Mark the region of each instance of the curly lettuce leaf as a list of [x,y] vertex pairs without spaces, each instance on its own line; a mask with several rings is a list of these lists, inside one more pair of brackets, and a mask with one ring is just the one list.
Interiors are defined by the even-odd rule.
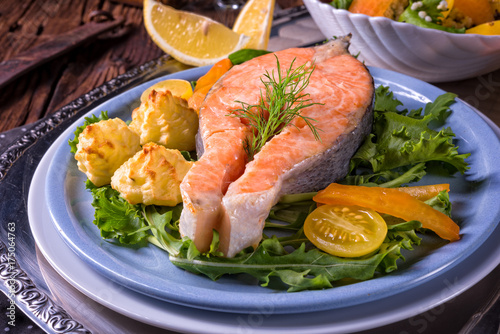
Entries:
[[[400,186],[402,182],[391,182],[396,179],[410,181],[417,181],[424,175],[419,167],[412,176],[406,172],[418,164],[439,161],[450,166],[452,170],[463,173],[469,168],[465,160],[470,154],[458,154],[458,148],[453,142],[455,135],[448,127],[437,131],[432,128],[438,125],[442,125],[451,112],[450,105],[454,103],[456,95],[450,93],[446,93],[440,96],[433,102],[426,104],[425,109],[407,110],[398,110],[402,103],[396,99],[387,87],[379,86],[376,90],[376,97],[373,130],[351,160],[351,173],[347,178],[347,182],[357,184],[364,182],[388,183],[383,186]],[[365,168],[365,173],[360,173],[359,167]],[[400,168],[406,168],[403,172]]]
[[232,258],[210,257],[198,256],[191,260],[184,256],[170,256],[170,260],[173,264],[191,272],[205,275],[214,280],[218,279],[225,274],[239,274],[244,273],[252,275],[261,281],[263,286],[268,286],[272,277],[277,277],[289,287],[288,291],[300,291],[306,289],[320,289],[333,287],[330,282],[343,278],[350,277],[358,279],[367,279],[372,277],[383,256],[379,254],[369,259],[351,260],[335,257],[315,249],[305,251],[305,243],[300,247],[291,253],[287,253],[276,237],[262,241],[258,248],[253,253],[248,253]]
[[424,202],[429,205],[435,209],[445,214],[450,217],[451,217],[451,215],[452,205],[449,197],[449,193],[445,191],[441,191],[438,195]]
[[397,108],[403,105],[403,103],[395,98],[393,93],[388,86],[383,86],[381,85],[377,87],[375,93],[375,97],[374,110],[380,112],[388,112],[403,113]]
[[108,120],[109,118],[107,112],[108,111],[101,111],[101,113],[99,116],[95,116],[94,114],[89,117],[85,117],[85,119],[84,124],[76,128],[74,132],[74,138],[69,140],[68,142],[71,148],[70,152],[74,154],[77,152],[77,144],[79,143],[79,139],[78,138],[85,128],[87,126],[91,124],[96,123],[102,120]]
[[144,243],[149,235],[147,231],[149,228],[146,224],[144,218],[141,213],[140,206],[130,204],[115,190],[110,187],[112,186],[95,187],[90,180],[86,180],[86,188],[90,190],[93,196],[92,206],[94,207],[95,211],[93,223],[99,228],[101,235],[104,239],[114,239],[123,244],[130,245]]
[[[257,278],[264,287],[278,281],[290,292],[333,287],[336,281],[346,278],[361,280],[372,279],[375,275],[389,273],[397,269],[397,260],[404,260],[401,249],[410,250],[421,242],[415,231],[422,230],[420,222],[415,221],[405,222],[393,217],[386,217],[389,225],[386,239],[377,252],[358,258],[342,258],[333,256],[311,246],[303,232],[303,225],[307,215],[316,207],[311,198],[315,193],[286,195],[273,207],[267,220],[265,233],[286,234],[281,237],[263,235],[263,239],[257,249],[247,248],[231,259],[224,258],[218,250],[219,238],[217,231],[213,231],[213,237],[209,252],[203,253],[199,252],[192,241],[180,236],[178,223],[182,206],[166,207],[131,205],[109,186],[97,188],[88,180],[87,185],[94,198],[92,205],[96,210],[94,223],[100,229],[103,239],[114,239],[121,244],[144,246],[149,242],[168,252],[174,265],[194,273],[205,275],[215,281],[224,275],[247,274]],[[431,161],[442,161],[462,172],[467,169],[465,161],[466,155],[459,155],[452,142],[454,135],[449,129],[433,130],[434,126],[444,123],[450,112],[449,107],[454,100],[454,94],[444,94],[422,108],[415,110],[402,109],[402,103],[396,99],[387,87],[378,86],[375,107],[375,121],[372,133],[351,161],[352,170],[357,172],[346,177],[346,182],[367,185],[393,187],[418,180],[425,175],[426,164]],[[443,192],[425,203],[449,215],[451,208],[448,193]],[[89,122],[99,120],[94,116]]]

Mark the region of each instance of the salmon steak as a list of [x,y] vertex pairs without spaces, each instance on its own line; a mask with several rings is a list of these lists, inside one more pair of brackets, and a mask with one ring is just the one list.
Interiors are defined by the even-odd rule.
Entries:
[[[312,48],[293,48],[258,57],[231,68],[210,90],[200,108],[197,150],[199,158],[184,178],[180,186],[184,206],[180,220],[180,235],[189,237],[201,253],[207,251],[212,241],[213,229],[219,232],[219,249],[228,257],[233,257],[248,246],[257,247],[261,239],[265,222],[273,205],[285,194],[319,191],[347,174],[351,158],[371,130],[373,118],[374,85],[373,79],[365,66],[348,52],[350,37],[342,37]],[[264,86],[262,79],[263,74],[277,71],[277,58],[282,69],[313,63],[315,67],[303,92],[314,103],[301,111],[301,116],[314,120],[313,124],[319,135],[319,140],[302,117],[296,117],[276,135],[271,137],[250,162],[243,143],[255,132],[244,118],[230,116],[231,112],[241,107],[241,101],[253,105],[259,104]]]

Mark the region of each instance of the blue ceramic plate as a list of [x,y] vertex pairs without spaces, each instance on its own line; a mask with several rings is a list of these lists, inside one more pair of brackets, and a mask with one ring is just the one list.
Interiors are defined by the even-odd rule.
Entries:
[[[214,282],[206,277],[194,275],[176,267],[169,262],[168,254],[152,245],[142,248],[123,247],[102,239],[97,228],[92,224],[94,211],[91,205],[91,195],[84,188],[85,175],[78,170],[74,159],[66,142],[58,148],[48,170],[45,189],[47,205],[54,223],[65,241],[76,254],[101,274],[115,282],[143,294],[166,301],[196,308],[226,312],[233,312],[290,313],[341,308],[374,301],[417,288],[434,277],[459,265],[481,245],[500,222],[500,208],[497,201],[500,196],[500,142],[486,122],[466,104],[459,101],[452,106],[453,113],[445,126],[451,126],[456,135],[460,153],[472,152],[468,162],[471,168],[465,175],[456,174],[450,177],[427,175],[420,184],[450,183],[454,219],[461,227],[461,240],[453,243],[447,243],[434,236],[425,236],[423,243],[413,251],[406,254],[406,261],[400,263],[396,272],[367,281],[337,287],[328,290],[291,293],[261,287],[255,280],[244,275],[228,276]],[[377,84],[387,85],[408,109],[421,107],[445,92],[429,84],[400,74],[376,68],[369,68]],[[206,72],[207,68],[198,68],[164,77],[137,87],[106,102],[94,109],[91,113],[97,114],[106,109],[110,116],[129,120],[132,110],[139,105],[138,101],[142,91],[155,82],[169,78],[195,80]],[[81,118],[63,134],[68,140],[73,138],[73,130],[84,122]]]

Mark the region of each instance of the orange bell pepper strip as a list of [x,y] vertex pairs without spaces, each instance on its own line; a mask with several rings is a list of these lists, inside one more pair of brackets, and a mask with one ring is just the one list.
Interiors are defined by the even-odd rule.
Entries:
[[198,112],[208,92],[211,88],[233,65],[231,61],[227,58],[225,58],[216,63],[207,73],[198,79],[192,96],[189,98],[188,103],[189,106]]
[[460,239],[459,232],[459,226],[446,215],[434,209],[430,206],[406,193],[394,188],[370,187],[343,185],[332,182],[326,189],[319,191],[317,195],[312,198],[315,202],[324,204],[353,205],[372,209],[378,212],[388,214],[408,221],[413,220],[421,221],[422,227],[432,230],[440,237],[447,240],[455,241]]
[[403,192],[404,192],[421,201],[425,201],[430,199],[438,195],[442,191],[450,192],[449,184],[435,184],[433,185],[416,186],[393,188]]

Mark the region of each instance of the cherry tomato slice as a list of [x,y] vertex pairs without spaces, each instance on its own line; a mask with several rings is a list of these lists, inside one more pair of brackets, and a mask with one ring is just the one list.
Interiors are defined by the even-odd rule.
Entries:
[[304,232],[308,239],[318,248],[330,254],[341,257],[359,257],[370,253],[378,249],[386,237],[387,231],[387,225],[383,218],[375,211],[357,206],[335,205],[321,205],[308,216],[304,224]]

